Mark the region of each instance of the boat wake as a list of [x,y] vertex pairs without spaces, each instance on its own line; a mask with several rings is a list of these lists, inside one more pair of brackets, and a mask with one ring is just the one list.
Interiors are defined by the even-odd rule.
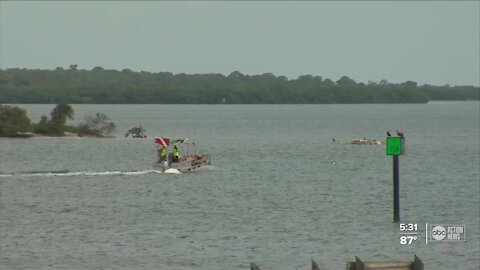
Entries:
[[84,171],[80,171],[72,172],[65,170],[60,171],[35,171],[15,173],[6,174],[0,173],[0,177],[25,177],[38,176],[42,177],[43,176],[47,177],[50,176],[60,176],[58,177],[67,176],[109,176],[114,175],[112,176],[133,175],[140,175],[152,173],[157,171],[152,170],[130,171],[106,171],[100,172]]

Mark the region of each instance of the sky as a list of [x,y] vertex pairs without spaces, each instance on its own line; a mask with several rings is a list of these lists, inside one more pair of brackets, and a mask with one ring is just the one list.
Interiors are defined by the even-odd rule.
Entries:
[[291,1],[98,1],[2,1],[0,3],[0,68],[54,69],[75,64],[81,69],[89,70],[97,66],[108,69],[195,74],[200,73],[219,73],[227,75],[234,71],[250,75],[268,73],[293,79],[308,74],[336,80],[345,75],[359,82],[387,80],[396,84],[410,80],[419,84],[444,85],[480,85],[480,1],[307,1],[303,2]]

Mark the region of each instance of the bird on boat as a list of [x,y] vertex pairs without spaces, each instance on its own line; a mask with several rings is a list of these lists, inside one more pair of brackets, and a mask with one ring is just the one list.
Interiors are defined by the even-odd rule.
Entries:
[[391,135],[389,131],[387,131],[387,136],[390,137]]
[[399,137],[404,137],[404,133],[399,131],[397,128],[396,132]]

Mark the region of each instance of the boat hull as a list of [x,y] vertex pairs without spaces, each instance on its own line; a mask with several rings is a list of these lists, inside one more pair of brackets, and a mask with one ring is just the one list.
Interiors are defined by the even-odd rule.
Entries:
[[182,157],[178,162],[172,162],[164,161],[157,163],[153,164],[153,169],[159,171],[165,172],[170,169],[175,169],[182,173],[198,171],[208,169],[211,165],[210,159],[208,155],[206,156],[193,155],[191,156]]

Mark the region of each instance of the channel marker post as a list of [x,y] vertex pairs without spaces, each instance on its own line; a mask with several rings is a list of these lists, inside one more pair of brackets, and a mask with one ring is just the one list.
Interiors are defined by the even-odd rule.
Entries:
[[399,174],[399,155],[405,155],[405,137],[387,137],[386,142],[386,154],[393,156],[393,198],[394,222],[400,222],[400,208],[399,195],[400,191]]

